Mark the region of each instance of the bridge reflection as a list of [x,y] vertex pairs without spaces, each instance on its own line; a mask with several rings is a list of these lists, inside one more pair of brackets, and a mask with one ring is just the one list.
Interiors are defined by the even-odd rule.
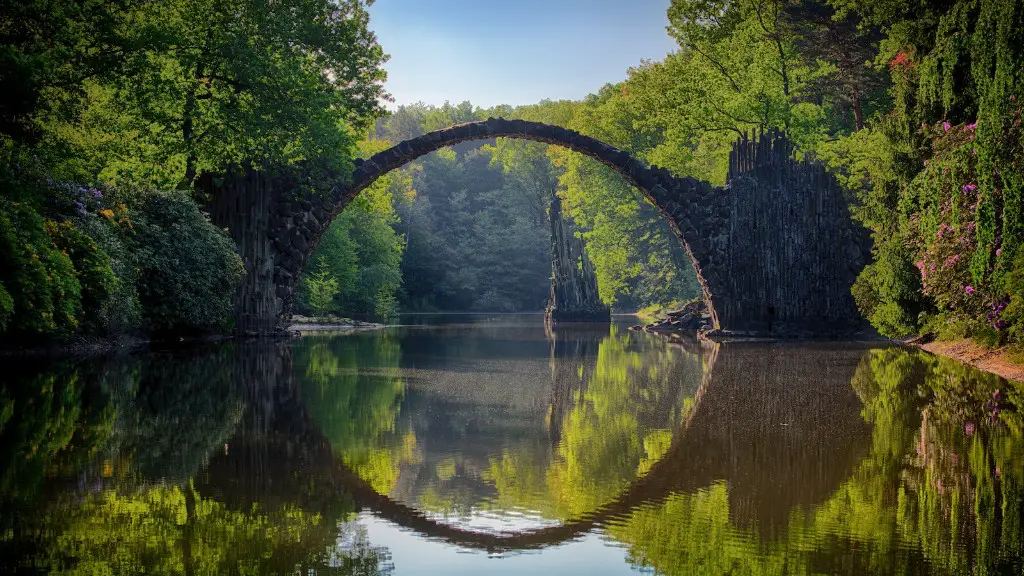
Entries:
[[[627,518],[638,509],[653,507],[675,494],[688,494],[723,482],[729,489],[729,520],[736,526],[757,530],[767,537],[782,531],[794,510],[809,510],[831,496],[867,454],[871,444],[871,428],[860,416],[860,402],[850,383],[865,348],[785,344],[748,346],[740,344],[699,345],[688,342],[674,344],[699,361],[704,369],[696,390],[687,390],[667,449],[613,497],[590,510],[562,518],[558,524],[525,531],[497,532],[473,530],[442,520],[404,498],[395,498],[347,463],[346,456],[324,433],[292,364],[291,348],[254,344],[247,353],[259,362],[239,361],[248,409],[224,454],[213,457],[196,488],[241,506],[255,501],[265,505],[287,502],[319,509],[350,504],[427,537],[462,547],[495,551],[534,549],[560,544]],[[592,380],[601,334],[552,334],[549,340],[552,378],[548,402],[548,436],[553,446],[561,443],[566,420]],[[577,371],[578,378],[565,378],[565,371]]]

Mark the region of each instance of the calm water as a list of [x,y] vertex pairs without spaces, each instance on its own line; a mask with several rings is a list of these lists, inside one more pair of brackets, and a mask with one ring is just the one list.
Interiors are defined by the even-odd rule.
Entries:
[[618,327],[545,331],[538,316],[415,316],[405,326],[351,335],[317,335],[287,342],[249,342],[47,365],[5,360],[0,389],[0,573],[135,574],[674,574],[1024,574],[1024,418],[1018,410],[1024,388],[958,364],[901,349],[837,344],[675,344]]

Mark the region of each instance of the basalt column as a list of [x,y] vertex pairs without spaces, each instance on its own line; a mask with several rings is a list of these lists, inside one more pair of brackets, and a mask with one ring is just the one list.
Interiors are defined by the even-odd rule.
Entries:
[[562,214],[560,199],[555,194],[551,201],[549,214],[551,230],[552,275],[549,301],[545,314],[545,322],[610,322],[610,309],[601,302],[598,293],[595,269],[586,254],[583,240],[575,235],[572,226]]
[[235,331],[240,334],[270,334],[279,330],[279,316],[284,303],[278,295],[275,279],[275,256],[270,236],[272,202],[280,187],[280,183],[266,172],[237,168],[222,175],[203,174],[197,181],[197,188],[210,197],[207,207],[213,223],[227,231],[235,242],[245,267],[245,276],[235,299]]
[[858,329],[863,323],[849,290],[870,256],[870,240],[866,231],[850,215],[847,193],[821,162],[805,157],[797,161],[792,145],[784,135],[773,131],[758,138],[738,140],[731,155],[728,184],[722,195],[730,216],[719,240],[724,250],[715,256],[725,263],[724,272],[715,281],[716,310],[723,329],[741,333],[799,336],[825,335],[842,336]]

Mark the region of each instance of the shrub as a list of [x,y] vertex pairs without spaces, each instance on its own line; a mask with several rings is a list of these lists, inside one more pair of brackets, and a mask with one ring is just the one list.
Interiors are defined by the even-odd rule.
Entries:
[[69,336],[78,326],[81,313],[81,288],[71,258],[56,247],[46,231],[43,218],[30,207],[23,203],[0,200],[0,282],[7,297],[0,297],[0,312],[0,317],[5,316],[5,336],[38,339]]
[[920,296],[920,279],[911,263],[909,254],[897,238],[881,242],[877,237],[874,253],[875,261],[864,268],[851,289],[858,309],[883,336],[896,338],[908,335],[918,330],[918,316],[929,307],[928,301]]
[[50,221],[46,225],[46,230],[56,247],[70,258],[75,270],[75,275],[81,287],[81,303],[83,315],[79,330],[96,333],[104,329],[103,313],[109,298],[116,288],[118,281],[111,267],[110,257],[86,234],[75,227],[70,220],[59,223]]
[[214,226],[185,193],[151,194],[144,197],[134,221],[134,249],[139,265],[137,288],[144,318],[149,328],[156,333],[198,333],[222,330],[229,327],[235,292],[244,270],[232,239],[223,231]]
[[106,209],[100,211],[116,213],[117,218],[110,218],[103,214],[89,213],[74,218],[73,222],[76,228],[88,235],[109,258],[110,270],[117,279],[99,312],[99,323],[103,332],[110,334],[121,334],[142,331],[142,315],[136,287],[138,279],[138,262],[131,243],[134,231],[129,215],[130,211],[124,203],[118,203],[115,210]]

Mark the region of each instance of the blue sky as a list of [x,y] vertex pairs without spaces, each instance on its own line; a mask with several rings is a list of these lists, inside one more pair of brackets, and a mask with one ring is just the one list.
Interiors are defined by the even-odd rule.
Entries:
[[665,31],[668,0],[378,0],[370,7],[371,25],[390,60],[386,65],[389,75],[386,86],[398,105],[421,101],[428,104],[457,103],[467,100],[482,108],[501,103],[516,105],[534,103],[542,99],[579,99],[599,89],[604,83],[623,81],[629,68],[644,59],[660,60],[676,47]]

